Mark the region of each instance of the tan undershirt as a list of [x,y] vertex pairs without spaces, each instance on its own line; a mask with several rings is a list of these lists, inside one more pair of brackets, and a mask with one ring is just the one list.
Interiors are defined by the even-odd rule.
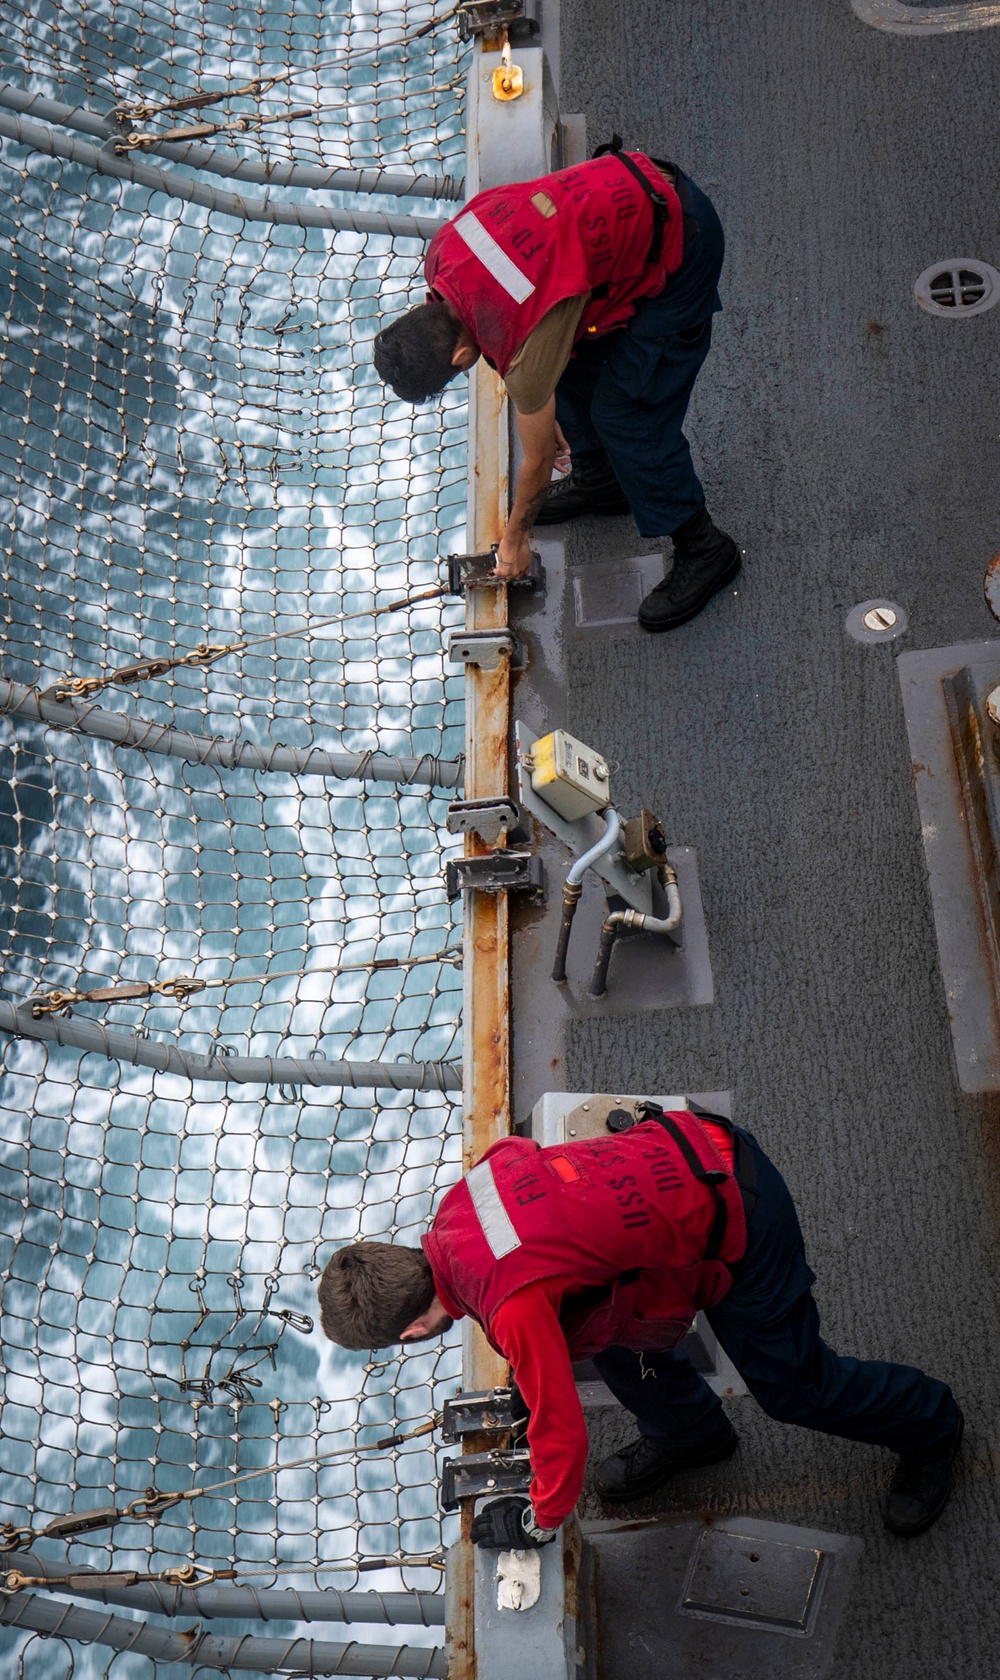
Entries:
[[539,412],[550,399],[570,359],[578,324],[590,297],[588,292],[583,295],[567,298],[548,311],[527,338],[515,356],[505,376],[505,385],[510,398],[519,414],[529,415]]

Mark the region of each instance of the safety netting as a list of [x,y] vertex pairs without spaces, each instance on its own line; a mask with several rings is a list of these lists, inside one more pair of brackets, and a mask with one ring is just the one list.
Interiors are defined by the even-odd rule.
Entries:
[[[0,1411],[0,1520],[37,1531],[54,1515],[230,1481],[228,1486],[72,1542],[72,1566],[155,1570],[190,1560],[257,1571],[251,1583],[434,1585],[442,1542],[434,1436],[368,1449],[416,1427],[458,1382],[455,1341],[382,1361],[333,1350],[316,1327],[315,1280],[333,1248],[362,1234],[416,1243],[437,1193],[459,1173],[460,928],[444,892],[445,806],[461,776],[462,682],[444,648],[463,608],[439,593],[442,554],[462,546],[466,478],[464,388],[418,411],[392,400],[370,366],[377,327],[423,294],[421,239],[242,220],[7,140],[0,161],[0,506],[4,589],[0,684],[0,1008],[26,1010],[39,1027],[89,1022],[194,1056],[295,1058],[318,1073],[279,1084],[210,1085],[34,1035],[0,1034],[3,1396]],[[227,150],[284,162],[402,165],[461,175],[464,54],[452,12],[429,6],[306,1],[300,6],[30,4],[0,8],[0,81],[159,132],[211,121]],[[3,1672],[161,1680],[192,1670],[2,1628]],[[322,1068],[340,1061],[438,1069],[427,1090],[321,1085]],[[395,755],[407,762],[396,778],[340,780],[308,770],[311,751]],[[97,715],[185,734],[181,754],[117,744]],[[40,694],[74,707],[73,727],[55,727],[32,707]],[[220,743],[258,749],[253,769],[211,760]],[[178,102],[253,85],[255,91],[190,108]],[[266,767],[277,748],[297,753],[302,769]],[[105,679],[144,660],[138,678]]]

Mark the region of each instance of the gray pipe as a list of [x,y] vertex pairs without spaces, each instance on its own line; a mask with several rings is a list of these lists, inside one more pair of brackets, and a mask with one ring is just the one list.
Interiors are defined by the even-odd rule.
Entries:
[[48,1635],[104,1645],[118,1651],[135,1651],[156,1661],[172,1661],[224,1671],[233,1669],[277,1675],[293,1673],[298,1676],[349,1675],[375,1680],[388,1676],[401,1676],[418,1680],[447,1680],[447,1658],[443,1647],[386,1646],[353,1642],[343,1644],[307,1639],[215,1636],[196,1628],[179,1632],[149,1626],[145,1623],[71,1605],[43,1594],[23,1592],[0,1596],[0,1625],[11,1625]]
[[126,180],[239,219],[257,220],[308,227],[429,240],[444,224],[442,219],[366,210],[358,211],[273,202],[271,198],[249,199],[187,178],[174,171],[127,157],[117,157],[113,152],[71,136],[63,136],[49,126],[0,110],[0,135],[37,152],[75,162],[97,172]]
[[59,702],[24,684],[0,680],[0,713],[15,714],[71,732],[78,732],[146,752],[159,752],[197,764],[227,768],[327,776],[349,780],[367,780],[452,788],[461,785],[465,759],[443,760],[428,754],[416,759],[371,752],[354,753],[330,752],[318,748],[262,747],[243,742],[197,735],[77,701]]
[[[464,182],[451,176],[439,176],[401,169],[325,167],[299,163],[249,159],[196,143],[164,144],[142,150],[141,156],[155,155],[192,168],[200,168],[224,177],[264,185],[318,190],[349,191],[461,201],[464,196]],[[120,137],[120,131],[111,119],[82,107],[70,106],[8,84],[0,84],[0,107],[77,131],[106,142]],[[177,114],[180,121],[198,119],[198,112]]]
[[[210,1587],[191,1590],[172,1588],[155,1583],[105,1592],[95,1587],[82,1587],[77,1579],[73,1589],[74,1596],[167,1616],[191,1616],[269,1621],[330,1622],[357,1624],[445,1626],[445,1603],[443,1594],[412,1592],[381,1593],[369,1591],[341,1593],[331,1589],[307,1591],[273,1589],[258,1590],[248,1587]],[[29,1569],[21,1557],[10,1565],[30,1574],[48,1571]],[[63,1566],[58,1573],[68,1573]]]
[[167,1616],[196,1615],[206,1619],[231,1618],[263,1621],[332,1622],[355,1624],[445,1626],[445,1594],[402,1590],[398,1592],[277,1589],[211,1585],[190,1590],[155,1583],[101,1590],[97,1571],[93,1586],[83,1584],[91,1570],[72,1570],[67,1564],[27,1553],[0,1553],[0,1570],[17,1569],[30,1576],[74,1576],[73,1596]]
[[566,884],[574,886],[581,885],[587,870],[610,851],[618,838],[621,828],[621,822],[618,812],[609,805],[603,812],[606,825],[603,833],[597,841],[574,861],[566,876]]
[[250,1084],[441,1091],[460,1091],[462,1084],[461,1066],[453,1063],[374,1062],[193,1054],[126,1029],[105,1027],[99,1022],[50,1016],[34,1019],[30,1006],[0,1002],[0,1031],[91,1052],[116,1060],[177,1074],[192,1081]]

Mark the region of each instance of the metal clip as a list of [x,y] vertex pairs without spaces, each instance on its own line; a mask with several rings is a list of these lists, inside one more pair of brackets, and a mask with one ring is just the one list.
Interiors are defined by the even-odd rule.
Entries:
[[210,1584],[217,1580],[234,1578],[236,1569],[218,1570],[190,1563],[183,1566],[170,1567],[162,1571],[157,1578],[167,1585],[185,1589],[191,1589]]
[[452,801],[448,807],[446,822],[447,831],[452,834],[477,833],[487,845],[495,846],[503,834],[516,843],[522,843],[531,839],[530,821],[520,806],[508,796],[495,796],[488,798]]
[[474,666],[483,671],[490,672],[500,668],[507,660],[512,666],[520,651],[514,633],[508,628],[489,630],[471,631],[456,630],[450,633],[447,645],[448,657],[450,661]]
[[312,1318],[305,1314],[292,1309],[285,1308],[276,1311],[268,1315],[281,1321],[287,1326],[296,1330],[303,1334],[311,1334],[314,1328],[314,1322]]
[[145,1495],[131,1502],[122,1513],[115,1513],[119,1519],[124,1518],[143,1520],[155,1518],[190,1496],[187,1492],[175,1493],[160,1492],[151,1487],[146,1490]]
[[527,588],[536,593],[544,590],[544,572],[539,554],[535,550],[531,550],[531,563],[528,573],[518,578],[504,578],[497,575],[495,569],[498,544],[494,544],[490,551],[473,554],[451,554],[446,557],[448,572],[448,593],[458,596],[464,595],[469,588],[481,586]]
[[153,989],[161,992],[182,1001],[189,996],[200,992],[206,989],[207,981],[191,978],[181,977],[156,985]]
[[444,1402],[442,1438],[446,1444],[456,1444],[466,1435],[484,1433],[507,1433],[519,1428],[527,1418],[527,1409],[519,1392],[509,1387],[500,1387],[489,1390],[461,1392]]
[[539,0],[463,0],[457,8],[459,35],[463,42],[479,35],[498,36],[510,27],[519,38],[533,38],[539,31]]
[[467,1454],[462,1457],[446,1460],[442,1467],[441,1503],[445,1510],[456,1510],[460,1500],[490,1494],[527,1493],[532,1475],[529,1450],[481,1454]]
[[446,894],[451,902],[463,892],[476,891],[495,893],[517,891],[528,892],[537,903],[545,900],[545,870],[542,858],[536,855],[498,849],[486,856],[449,860],[446,869]]
[[41,1019],[47,1016],[61,1013],[70,1014],[71,1005],[81,1000],[82,994],[76,989],[56,989],[31,1003],[31,1011],[33,1019]]
[[27,1575],[17,1569],[13,1569],[0,1574],[0,1582],[4,1591],[9,1592],[17,1592],[35,1584],[35,1578]]

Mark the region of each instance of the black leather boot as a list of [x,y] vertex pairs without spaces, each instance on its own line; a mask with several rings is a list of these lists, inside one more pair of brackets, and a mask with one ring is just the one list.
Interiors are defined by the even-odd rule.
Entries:
[[738,1447],[738,1437],[727,1417],[714,1436],[700,1446],[692,1447],[676,1446],[639,1437],[601,1464],[595,1476],[595,1486],[600,1498],[610,1502],[628,1502],[653,1492],[679,1472],[714,1463],[729,1457]]
[[629,505],[604,451],[574,453],[569,473],[552,484],[534,523],[540,526],[559,524],[585,515],[610,516],[630,513]]
[[698,614],[716,592],[734,579],[741,569],[741,555],[734,540],[715,526],[706,509],[702,508],[673,533],[674,566],[669,576],[652,590],[640,604],[638,616],[640,625],[650,632],[664,631],[680,626]]
[[930,1527],[944,1509],[951,1491],[953,1465],[964,1434],[964,1418],[959,1412],[959,1420],[950,1442],[936,1451],[919,1456],[901,1456],[891,1482],[885,1509],[885,1524],[892,1532],[901,1537],[914,1537]]

